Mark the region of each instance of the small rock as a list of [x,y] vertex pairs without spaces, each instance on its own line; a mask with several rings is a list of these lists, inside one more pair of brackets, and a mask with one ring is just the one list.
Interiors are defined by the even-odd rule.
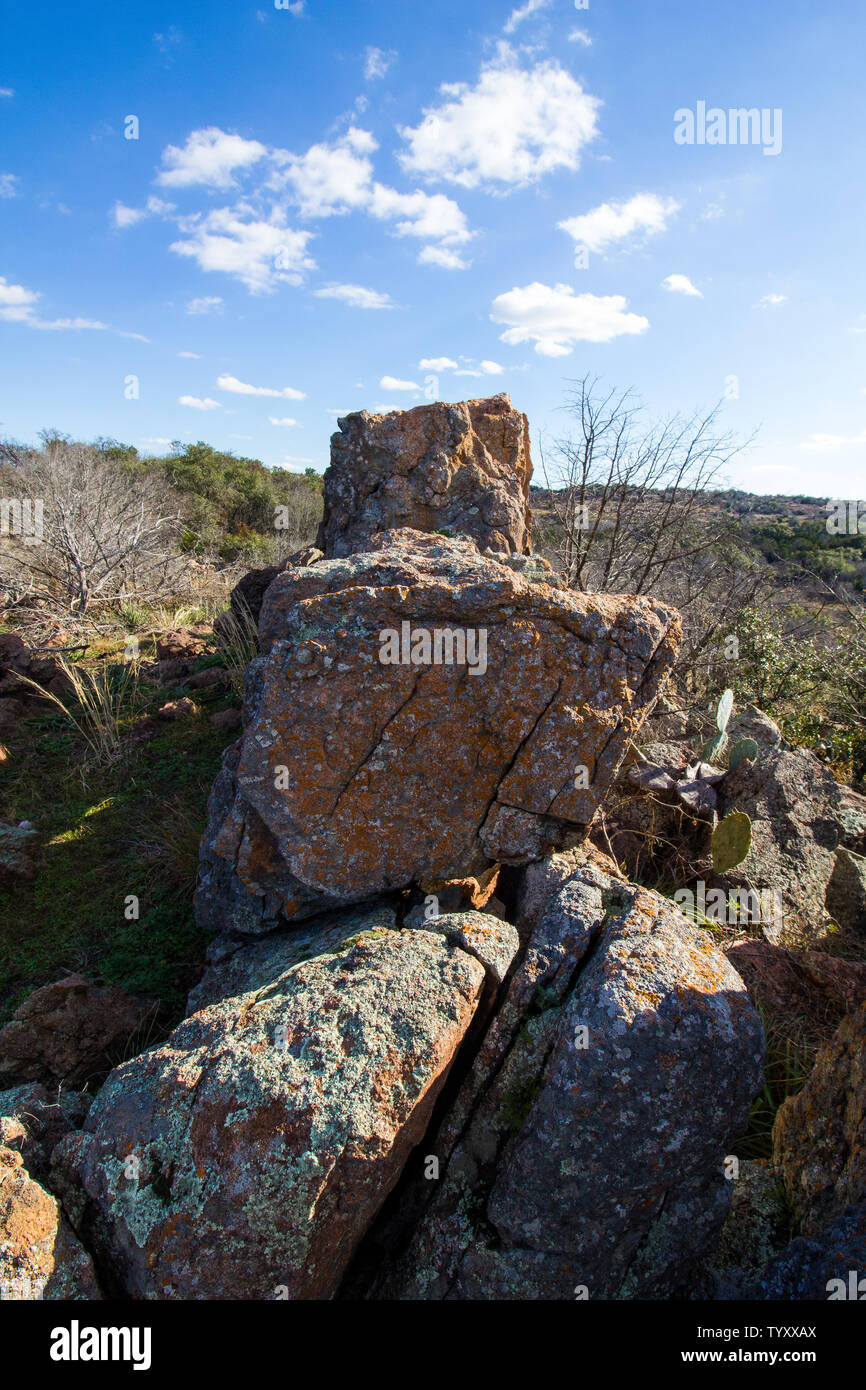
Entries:
[[230,707],[212,714],[209,718],[209,724],[215,730],[231,732],[240,728],[242,724],[242,715],[240,709]]
[[190,717],[198,714],[198,706],[189,697],[183,697],[163,704],[156,712],[156,718],[168,722]]

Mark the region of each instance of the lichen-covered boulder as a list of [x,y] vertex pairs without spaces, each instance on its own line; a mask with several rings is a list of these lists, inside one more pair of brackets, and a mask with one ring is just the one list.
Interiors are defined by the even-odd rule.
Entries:
[[0,1299],[13,1301],[50,1300],[91,1300],[101,1298],[90,1258],[76,1237],[61,1211],[55,1198],[30,1177],[19,1152],[0,1145]]
[[866,1002],[844,1018],[832,1040],[823,1046],[805,1087],[795,1096],[787,1098],[777,1113],[773,1131],[774,1161],[782,1175],[792,1208],[804,1236],[812,1236],[823,1230],[850,1205],[866,1200]]
[[266,593],[260,620],[261,656],[248,667],[243,737],[229,752],[214,787],[202,851],[196,915],[203,928],[257,933],[417,882],[475,877],[497,862],[523,864],[583,837],[636,729],[666,680],[678,647],[679,621],[674,611],[643,598],[577,595],[526,582],[512,570],[481,556],[471,544],[406,530],[383,534],[376,550],[278,574]]
[[115,1070],[95,1101],[83,1133],[63,1141],[54,1161],[81,1185],[80,1227],[119,1291],[136,1298],[313,1299],[333,1296],[355,1248],[399,1177],[408,1155],[423,1136],[450,1066],[485,993],[486,970],[479,960],[434,932],[378,929],[343,943],[282,970],[274,959],[271,982],[206,1007],[180,1024],[165,1043]]
[[453,1107],[425,1148],[439,1158],[441,1174],[405,1251],[385,1261],[371,1288],[372,1296],[424,1299],[555,1299],[671,1296],[686,1285],[690,1268],[710,1251],[731,1197],[723,1164],[731,1139],[746,1128],[751,1101],[762,1080],[763,1035],[743,985],[705,933],[692,927],[668,900],[607,873],[597,856],[575,851],[568,865],[571,872],[543,905],[535,882],[528,947]]
[[495,397],[452,404],[438,402],[379,416],[360,411],[339,419],[340,432],[332,437],[330,466],[324,476],[324,513],[316,542],[329,558],[372,548],[371,541],[378,531],[403,527],[471,536],[479,548],[518,554],[531,550],[531,515],[529,505],[529,482],[532,474],[528,420],[514,409],[506,393]]

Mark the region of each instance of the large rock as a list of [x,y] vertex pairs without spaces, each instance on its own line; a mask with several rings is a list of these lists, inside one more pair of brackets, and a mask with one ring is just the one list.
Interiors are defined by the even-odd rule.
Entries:
[[101,1297],[90,1258],[77,1239],[54,1198],[29,1176],[20,1153],[0,1145],[0,1299],[15,1301],[48,1300],[93,1300]]
[[332,1296],[356,1245],[399,1177],[407,1156],[425,1133],[436,1098],[486,990],[487,971],[478,959],[435,932],[379,929],[339,944],[324,936],[325,953],[289,965],[272,959],[270,982],[264,983],[257,958],[253,991],[211,1005],[184,1021],[163,1045],[114,1070],[97,1098],[82,1134],[64,1140],[55,1152],[55,1164],[83,1184],[79,1223],[117,1289],[135,1298],[316,1299]]
[[[260,623],[261,656],[248,669],[243,738],[228,754],[213,790],[196,907],[201,926],[256,932],[417,882],[475,877],[493,862],[526,863],[584,835],[631,739],[666,678],[678,648],[679,620],[673,611],[643,598],[575,595],[528,583],[509,569],[480,555],[471,544],[406,530],[384,533],[375,551],[278,574],[265,596]],[[446,633],[441,653],[415,648],[420,664],[385,664],[387,632],[429,643],[436,631]],[[451,638],[467,650],[449,665]]]
[[436,403],[384,415],[356,412],[339,420],[340,432],[332,437],[330,466],[325,475],[324,512],[316,542],[329,558],[369,549],[376,533],[393,527],[471,536],[480,549],[527,554],[531,549],[531,514],[529,506],[529,482],[532,471],[527,417],[513,409],[509,396],[505,395],[453,404]]
[[774,1161],[782,1175],[792,1208],[806,1237],[816,1235],[844,1212],[847,1206],[866,1201],[866,1004],[861,1005],[843,1020],[833,1039],[823,1047],[808,1081],[799,1094],[786,1100],[777,1113],[773,1131]]
[[547,881],[561,883],[545,902],[538,872],[523,903],[523,920],[531,933],[526,951],[453,1106],[424,1149],[439,1158],[441,1180],[405,1199],[421,1213],[405,1252],[385,1261],[370,1288],[371,1296],[425,1299],[573,1299],[579,1289],[591,1298],[663,1298],[687,1286],[690,1267],[711,1249],[730,1199],[722,1164],[731,1139],[744,1129],[762,1075],[763,1041],[760,1023],[741,982],[705,933],[694,929],[666,899],[608,873],[599,857],[583,849],[568,855]]
[[832,914],[826,902],[828,888],[836,870],[837,852],[843,845],[845,831],[839,819],[840,787],[830,771],[807,750],[783,746],[763,754],[754,762],[744,762],[719,785],[719,815],[735,810],[747,813],[752,821],[752,847],[743,867],[723,876],[727,886],[754,886],[779,890],[784,906],[783,920],[776,930],[765,934],[782,943],[797,942],[821,934]]
[[0,1033],[0,1080],[64,1082],[72,1086],[83,1086],[88,1080],[99,1079],[110,1069],[132,1037],[159,1013],[159,1005],[153,1000],[128,994],[117,986],[99,984],[72,973],[62,979],[39,988],[26,998]]

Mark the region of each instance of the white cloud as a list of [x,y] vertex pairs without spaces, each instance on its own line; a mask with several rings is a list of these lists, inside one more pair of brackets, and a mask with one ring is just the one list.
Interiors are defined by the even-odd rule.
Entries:
[[550,0],[525,0],[524,4],[512,11],[505,26],[504,33],[511,34],[526,19],[541,10],[548,7]]
[[281,389],[261,387],[242,382],[233,376],[224,374],[218,377],[216,385],[222,391],[242,395],[299,400],[305,399],[305,393],[290,387],[279,388]]
[[445,269],[461,270],[469,268],[469,263],[459,253],[447,247],[430,245],[421,249],[418,256],[419,263],[437,265]]
[[568,37],[569,41],[579,43],[587,47],[592,45],[593,41],[591,36],[585,29],[575,28],[570,33]]
[[149,216],[167,216],[175,210],[175,205],[167,202],[155,196],[149,196],[144,208],[136,208],[127,206],[120,202],[116,202],[112,211],[115,228],[120,229],[135,225]]
[[449,268],[463,268],[463,261],[451,248],[469,241],[472,235],[459,205],[444,194],[431,195],[422,191],[404,193],[374,180],[371,156],[378,147],[372,134],[353,126],[340,139],[332,143],[324,142],[311,146],[302,157],[275,150],[274,158],[279,167],[268,185],[277,190],[286,189],[298,205],[302,216],[309,218],[328,217],[359,210],[378,220],[395,222],[395,234],[441,243],[435,247],[423,249],[418,259],[445,265]]
[[14,89],[3,87],[0,90],[0,98],[14,98]]
[[286,11],[296,17],[300,17],[304,13],[306,0],[280,0],[279,4],[275,3],[274,8]]
[[325,217],[367,207],[371,198],[373,167],[370,155],[379,147],[372,135],[353,126],[339,140],[332,143],[322,142],[311,146],[302,157],[275,150],[274,157],[280,169],[271,182],[275,188],[289,188],[304,217]]
[[254,215],[245,203],[237,207],[213,210],[202,219],[198,214],[183,221],[181,228],[188,239],[171,243],[170,250],[194,258],[202,270],[228,273],[241,281],[254,294],[271,292],[277,283],[300,284],[303,271],[315,268],[316,263],[305,252],[312,233],[287,229],[280,209],[274,209],[271,221],[262,220]]
[[224,301],[221,296],[204,296],[191,299],[186,306],[186,313],[190,315],[202,315],[217,311]]
[[448,357],[443,356],[436,358],[425,358],[420,360],[418,365],[420,370],[427,370],[435,372],[441,372],[447,370],[456,370],[459,364],[454,360]]
[[686,275],[679,274],[669,274],[662,283],[662,287],[671,292],[693,297],[703,297],[701,292]]
[[403,380],[387,375],[381,378],[379,385],[383,390],[392,391],[418,391],[422,388],[415,381]]
[[375,182],[368,210],[374,218],[387,220],[396,219],[396,235],[440,240],[447,243],[465,243],[473,235],[467,227],[465,215],[453,200],[442,194],[430,195],[420,191],[404,194]]
[[157,176],[157,184],[168,187],[185,187],[198,184],[224,189],[234,186],[233,174],[235,170],[248,168],[266,155],[266,147],[259,142],[228,133],[213,126],[196,130],[190,134],[184,147],[170,145],[164,150],[162,158],[164,167]]
[[369,45],[365,52],[365,64],[364,71],[366,80],[370,81],[384,77],[398,56],[395,50],[383,50]]
[[289,417],[277,418],[279,417],[268,416],[269,422],[272,426],[287,427],[293,427],[298,426],[298,422],[296,419]]
[[392,309],[394,306],[388,294],[352,284],[337,284],[318,289],[313,293],[318,297],[339,300],[352,307],[371,310]]
[[145,343],[149,343],[153,340],[139,333],[119,330],[116,330],[118,336],[129,339]]
[[471,366],[473,359],[461,357],[462,367],[454,359],[445,356],[437,358],[424,358],[419,363],[419,369],[437,372],[452,371],[458,376],[473,377],[481,377],[487,375],[498,375],[504,373],[504,368],[499,364],[489,359],[481,361],[477,367]]
[[4,277],[0,277],[0,320],[23,323],[29,327],[52,331],[75,330],[89,330],[108,331],[108,325],[102,322],[79,317],[50,320],[41,319],[36,315],[35,307],[42,294],[18,284],[11,284]]
[[824,433],[813,433],[808,440],[801,442],[798,447],[808,451],[834,453],[847,446],[866,443],[866,430],[857,435],[852,436]]
[[308,457],[302,457],[286,455],[283,460],[280,466],[293,465],[299,467],[306,465],[314,465],[316,461],[312,458]]
[[14,315],[20,317],[31,311],[30,306],[34,305],[39,297],[38,293],[28,289],[22,285],[10,284],[4,277],[0,277],[0,314],[7,317]]
[[18,182],[17,176],[10,173],[2,173],[0,176],[0,198],[12,199],[20,195],[16,186]]
[[499,364],[490,360],[485,360],[480,363],[479,367],[475,368],[466,366],[458,370],[455,374],[458,376],[478,378],[489,375],[499,375],[504,372],[504,368]]
[[483,67],[475,88],[465,83],[445,84],[440,90],[445,100],[438,106],[427,108],[420,125],[399,130],[409,149],[399,157],[404,168],[428,177],[448,180],[470,189],[482,184],[514,186],[536,180],[554,169],[578,169],[584,146],[596,136],[599,101],[585,92],[572,76],[555,61],[544,61],[527,70],[519,67],[513,49],[503,43],[495,60]]
[[787,296],[779,293],[769,293],[761,298],[759,302],[759,307],[776,307],[787,301]]
[[139,441],[143,444],[163,446],[168,447],[174,442],[167,438],[159,437],[144,437]]
[[491,320],[509,325],[501,339],[512,345],[528,341],[535,341],[535,351],[541,355],[555,357],[568,355],[577,341],[607,342],[621,335],[641,334],[650,326],[646,318],[627,311],[627,299],[616,295],[601,297],[588,293],[577,295],[571,286],[562,284],[551,287],[535,282],[527,286],[514,289],[497,297],[492,304]]
[[640,193],[623,203],[605,203],[585,214],[560,222],[557,226],[572,236],[576,243],[585,247],[592,252],[601,253],[614,243],[632,237],[636,234],[653,235],[667,230],[667,222],[679,209],[679,204],[674,199],[663,199],[654,194]]
[[200,360],[200,355],[190,351],[179,351],[177,355],[181,358]]
[[764,464],[754,466],[750,471],[754,473],[765,473],[769,472],[786,473],[798,473],[802,471],[795,466],[782,464]]
[[195,409],[204,411],[221,408],[220,403],[210,398],[203,399],[188,395],[184,395],[178,398],[178,404]]

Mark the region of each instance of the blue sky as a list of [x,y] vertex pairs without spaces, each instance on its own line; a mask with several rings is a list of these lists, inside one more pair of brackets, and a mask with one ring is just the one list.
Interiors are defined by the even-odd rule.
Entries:
[[[725,401],[727,424],[758,442],[730,471],[735,485],[758,491],[862,496],[866,445],[866,294],[863,271],[866,6],[859,0],[729,0],[593,0],[578,9],[573,0],[297,0],[293,3],[47,4],[5,7],[0,42],[0,432],[25,440],[47,425],[79,437],[112,436],[158,453],[172,440],[205,440],[276,466],[325,468],[336,414],[507,391],[531,419],[535,449],[566,431],[568,382],[590,371],[610,385],[635,388],[655,416]],[[725,143],[677,143],[675,131],[702,101],[712,111],[766,110],[766,136],[740,144],[728,119]]]

